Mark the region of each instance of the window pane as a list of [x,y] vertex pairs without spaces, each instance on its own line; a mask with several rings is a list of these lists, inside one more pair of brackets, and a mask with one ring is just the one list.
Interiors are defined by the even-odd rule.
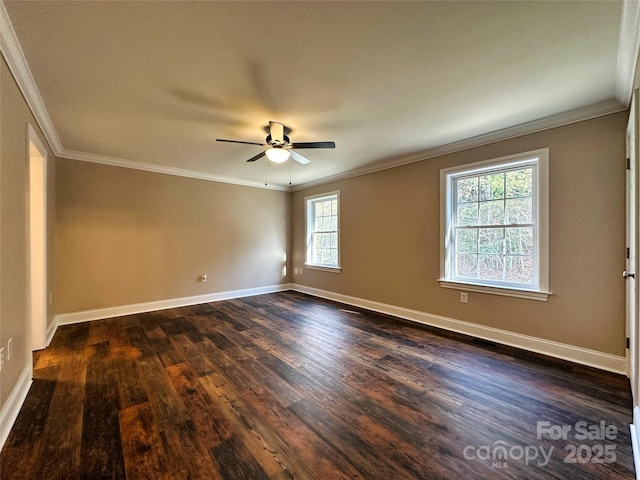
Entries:
[[330,244],[331,248],[336,249],[338,248],[338,237],[337,233],[331,233],[330,235],[331,241],[330,239]]
[[337,265],[338,261],[337,256],[338,253],[337,250],[333,249],[331,250],[330,251],[330,258],[329,263],[333,265]]
[[503,255],[481,255],[478,256],[478,277],[483,279],[492,280],[503,280]]
[[479,206],[480,220],[480,225],[500,225],[504,223],[504,200],[498,200],[496,201],[491,201],[481,202]]
[[456,276],[460,277],[477,278],[477,255],[473,254],[456,254]]
[[477,253],[477,239],[478,231],[475,229],[458,229],[456,233],[456,252],[461,253]]
[[331,231],[332,229],[332,219],[329,215],[329,217],[323,217],[322,220],[321,230],[324,231]]
[[335,216],[336,214],[337,216],[337,200],[332,200],[331,203],[331,210],[330,214]]
[[476,178],[464,179],[460,179],[456,181],[457,199],[457,203],[473,202],[478,200],[478,181],[477,176]]
[[509,198],[515,198],[519,197],[532,196],[533,188],[533,168],[527,168],[521,170],[506,172],[506,186],[507,190],[506,195]]
[[478,225],[478,203],[470,203],[468,204],[464,204],[458,205],[457,214],[457,225]]
[[504,229],[500,228],[494,228],[492,229],[479,229],[478,235],[479,237],[479,253],[503,254],[504,236]]
[[505,250],[507,254],[516,254],[533,255],[533,227],[523,227],[521,228],[506,228],[506,248]]
[[533,256],[523,256],[508,256],[505,258],[506,268],[506,273],[505,280],[514,283],[529,284],[533,284],[534,273],[533,262]]
[[480,200],[495,200],[504,198],[504,186],[505,178],[504,173],[495,173],[497,174],[486,175],[479,177]]
[[529,224],[533,222],[533,216],[532,197],[523,197],[521,198],[506,199],[506,224]]

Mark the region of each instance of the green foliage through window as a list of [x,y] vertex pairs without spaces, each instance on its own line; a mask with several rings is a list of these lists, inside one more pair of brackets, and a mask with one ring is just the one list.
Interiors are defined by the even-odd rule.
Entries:
[[534,224],[535,214],[533,202],[535,165],[521,166],[483,173],[458,177],[453,180],[454,220],[451,226],[455,248],[453,259],[455,277],[463,279],[493,281],[529,285],[534,283]]

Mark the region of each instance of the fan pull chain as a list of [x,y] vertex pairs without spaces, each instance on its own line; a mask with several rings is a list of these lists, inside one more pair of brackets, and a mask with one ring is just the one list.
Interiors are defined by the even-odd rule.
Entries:
[[268,184],[267,173],[268,164],[268,160],[265,156],[265,168],[264,172],[265,178],[265,186],[269,185]]
[[292,173],[292,160],[290,156],[289,158],[289,186],[291,186],[292,182],[291,183]]

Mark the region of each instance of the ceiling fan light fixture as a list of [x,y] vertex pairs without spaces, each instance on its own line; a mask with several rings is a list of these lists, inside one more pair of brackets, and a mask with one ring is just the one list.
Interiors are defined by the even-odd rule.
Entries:
[[268,133],[264,144],[250,141],[223,139],[218,138],[216,141],[260,146],[267,149],[245,161],[250,163],[254,162],[266,156],[268,160],[278,164],[284,163],[291,159],[303,165],[310,163],[308,158],[295,151],[295,149],[302,149],[335,148],[335,143],[331,141],[317,142],[297,142],[291,143],[289,137],[285,134],[290,132],[290,129],[278,122],[269,121],[269,126],[265,128]]
[[265,151],[266,155],[269,160],[275,163],[283,163],[287,161],[290,157],[290,153],[288,150],[281,148],[271,148]]

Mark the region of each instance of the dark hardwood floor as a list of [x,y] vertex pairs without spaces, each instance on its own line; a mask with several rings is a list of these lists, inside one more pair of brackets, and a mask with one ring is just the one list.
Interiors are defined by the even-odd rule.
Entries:
[[633,479],[634,473],[628,425],[632,419],[630,393],[627,378],[405,322],[397,319],[292,292],[285,292],[59,327],[51,346],[35,355],[34,383],[0,457],[1,480],[20,479],[321,479]]

